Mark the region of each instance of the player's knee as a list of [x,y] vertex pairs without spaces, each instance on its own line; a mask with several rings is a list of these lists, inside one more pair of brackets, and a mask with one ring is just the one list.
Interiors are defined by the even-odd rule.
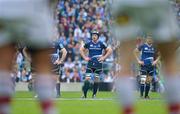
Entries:
[[148,77],[146,80],[146,84],[150,84],[151,82],[151,78]]
[[87,84],[85,83],[90,83],[90,80],[85,80],[84,83]]
[[95,82],[99,82],[99,75],[96,75],[95,78],[94,82],[95,80]]
[[85,81],[89,81],[91,79],[88,75],[86,78],[85,76]]
[[145,84],[146,82],[146,77],[148,76],[144,75],[141,75],[140,80],[140,84]]
[[85,80],[90,80],[91,78],[91,74],[90,73],[86,73]]
[[90,88],[90,80],[86,80],[84,81],[83,90],[86,90]]
[[150,81],[146,81],[146,84],[150,84]]

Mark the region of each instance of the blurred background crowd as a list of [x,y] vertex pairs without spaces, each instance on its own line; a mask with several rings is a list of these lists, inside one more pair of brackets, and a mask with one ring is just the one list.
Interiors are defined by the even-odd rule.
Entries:
[[[55,34],[52,44],[63,44],[67,51],[67,56],[64,64],[58,67],[60,69],[54,69],[59,71],[61,82],[68,82],[66,83],[75,82],[82,82],[85,74],[86,68],[86,63],[81,57],[79,51],[80,46],[87,42],[91,41],[91,30],[95,30],[99,31],[100,35],[99,40],[106,43],[111,46],[114,51],[113,54],[103,63],[102,82],[113,82],[114,70],[111,69],[117,69],[118,66],[114,64],[115,57],[116,55],[114,50],[118,47],[119,43],[112,38],[112,34],[108,31],[110,31],[110,25],[112,21],[110,12],[107,6],[111,4],[112,0],[60,0],[57,5],[56,14],[57,29],[56,30],[58,34]],[[31,65],[31,60],[27,53],[25,55],[26,49],[24,48],[17,48],[17,52],[15,56],[15,66],[12,75],[16,80],[16,82],[22,81],[23,82],[28,82],[32,80],[33,75]],[[173,5],[173,9],[176,15],[180,26],[180,4],[175,0],[170,0],[171,4]],[[132,71],[136,72],[135,71],[137,67],[136,65],[132,65]],[[143,35],[140,36],[143,37]]]
[[[106,0],[60,0],[57,6],[56,13],[56,21],[58,26],[57,27],[58,34],[53,38],[52,37],[53,41],[52,44],[56,45],[61,43],[66,48],[67,52],[67,56],[65,61],[63,65],[61,65],[60,72],[62,82],[82,82],[85,74],[86,68],[86,63],[81,57],[79,51],[80,46],[81,46],[85,43],[90,41],[91,39],[91,30],[95,30],[99,31],[100,35],[99,40],[106,43],[111,46],[114,50],[117,46],[117,42],[115,42],[111,36],[112,36],[109,31],[109,26],[111,22],[110,15],[108,12],[107,6],[106,6],[108,1]],[[20,81],[27,82],[32,79],[32,72],[31,63],[30,59],[26,59],[28,58],[23,52],[24,49],[19,48],[17,49],[16,60],[16,67],[14,71],[13,75],[15,75],[17,81]],[[109,82],[112,82],[112,72],[109,72],[113,63],[114,57],[114,55],[110,57],[104,62],[103,67],[102,77],[105,77],[101,80]],[[54,69],[57,70],[59,69]]]

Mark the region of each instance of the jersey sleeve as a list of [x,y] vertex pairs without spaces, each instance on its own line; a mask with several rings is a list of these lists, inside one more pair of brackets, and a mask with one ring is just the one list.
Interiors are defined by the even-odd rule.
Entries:
[[155,45],[154,47],[154,59],[156,59],[159,55],[159,51]]
[[106,43],[103,42],[102,44],[102,48],[105,49],[108,47]]
[[61,44],[59,44],[55,46],[55,50],[56,49],[60,51],[65,47]]
[[86,49],[88,49],[89,45],[89,43],[85,43],[83,47]]
[[138,50],[141,51],[142,51],[144,45],[140,45],[139,47],[138,45]]
[[64,48],[63,44],[59,44],[59,50],[60,50]]

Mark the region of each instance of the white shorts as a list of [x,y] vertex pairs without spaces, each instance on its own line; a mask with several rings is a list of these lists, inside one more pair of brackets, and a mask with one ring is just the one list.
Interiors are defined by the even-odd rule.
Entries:
[[43,48],[48,47],[54,35],[53,30],[54,26],[53,17],[51,13],[50,14],[50,9],[48,8],[48,4],[47,0],[0,0],[0,46],[2,46],[6,45],[10,43],[22,42],[26,44],[27,45],[37,48]]
[[152,34],[154,39],[161,42],[172,40],[172,38],[176,38],[179,34],[179,27],[176,20],[174,13],[172,13],[170,5],[168,1],[166,0],[114,0],[112,6],[112,14],[114,18],[115,21],[112,25],[112,31],[115,36],[116,39],[122,40],[135,38],[138,34],[138,32],[142,32],[142,31],[146,33]]

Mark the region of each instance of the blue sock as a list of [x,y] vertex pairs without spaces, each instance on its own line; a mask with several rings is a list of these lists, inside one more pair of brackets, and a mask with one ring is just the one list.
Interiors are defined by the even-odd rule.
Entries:
[[145,91],[145,97],[147,97],[149,93],[150,89],[150,84],[146,84]]
[[99,85],[98,81],[97,83],[96,81],[93,86],[93,96],[96,95]]
[[56,83],[56,90],[57,94],[55,95],[60,96],[60,83]]
[[90,83],[87,79],[85,82],[84,80],[84,85],[82,89],[84,94],[85,99],[87,97],[87,93],[90,87]]
[[143,96],[144,94],[144,92],[145,84],[141,84],[140,87],[140,96]]

